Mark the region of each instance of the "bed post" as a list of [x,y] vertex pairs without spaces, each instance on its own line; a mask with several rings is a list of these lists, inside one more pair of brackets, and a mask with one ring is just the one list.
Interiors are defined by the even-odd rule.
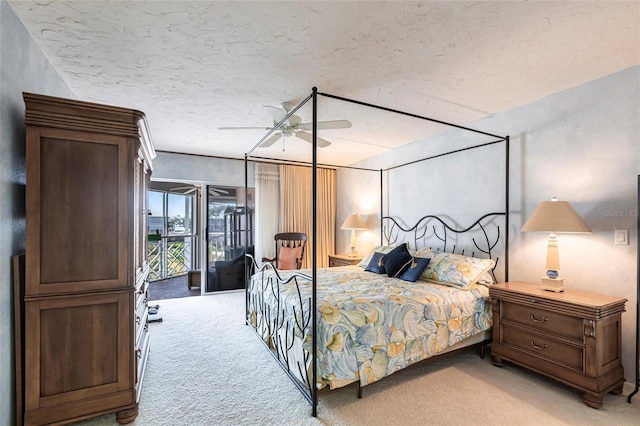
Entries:
[[383,219],[384,215],[383,210],[383,169],[380,169],[380,245],[384,245],[383,230]]
[[509,186],[510,148],[510,136],[506,136],[505,139],[505,243],[504,245],[505,249],[504,253],[505,265],[505,282],[509,282],[509,230],[510,226],[509,221],[510,210],[509,195],[510,190]]
[[317,417],[318,394],[317,387],[317,315],[317,293],[316,284],[317,280],[316,276],[317,272],[317,193],[317,88],[313,86],[312,91],[312,194],[313,198],[312,203],[312,307],[311,311],[312,319],[312,375],[312,416]]
[[245,207],[244,211],[245,217],[245,251],[244,249],[245,255],[243,260],[244,262],[244,276],[245,298],[245,324],[248,324],[249,306],[248,288],[249,276],[249,267],[246,255],[248,252],[249,244],[249,232],[248,219],[249,221],[248,211],[249,207],[248,202],[248,154],[245,153],[244,160],[245,195],[244,205]]

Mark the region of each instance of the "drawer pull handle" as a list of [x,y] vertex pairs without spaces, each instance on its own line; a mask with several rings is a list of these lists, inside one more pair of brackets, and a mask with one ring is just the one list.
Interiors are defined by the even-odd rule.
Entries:
[[545,344],[542,346],[536,345],[534,341],[532,340],[531,339],[530,343],[532,347],[539,350],[543,350],[549,347],[547,344]]
[[535,314],[530,313],[529,316],[530,319],[535,322],[539,323],[543,323],[549,320],[549,318],[545,316],[541,319],[537,319],[534,315]]

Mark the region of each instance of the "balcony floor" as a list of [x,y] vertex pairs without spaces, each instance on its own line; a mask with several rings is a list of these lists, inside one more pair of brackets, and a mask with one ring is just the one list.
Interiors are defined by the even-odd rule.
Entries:
[[201,292],[200,287],[193,287],[189,291],[187,284],[187,274],[179,276],[151,282],[149,284],[149,300],[154,301],[168,299],[180,298],[194,296],[200,296]]

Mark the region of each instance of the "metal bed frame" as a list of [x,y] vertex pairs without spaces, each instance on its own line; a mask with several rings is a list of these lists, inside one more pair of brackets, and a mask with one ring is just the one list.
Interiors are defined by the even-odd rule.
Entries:
[[[484,219],[490,216],[504,216],[504,279],[508,282],[509,234],[509,136],[501,136],[427,117],[325,93],[318,92],[317,88],[313,86],[311,94],[285,115],[283,119],[272,127],[245,155],[245,188],[248,187],[248,162],[259,160],[278,163],[294,163],[298,164],[302,162],[262,157],[251,155],[274,131],[286,124],[288,119],[308,102],[312,101],[312,158],[311,162],[312,174],[312,229],[310,254],[312,259],[311,276],[294,272],[291,277],[283,279],[275,269],[275,280],[280,283],[302,280],[310,280],[312,288],[309,313],[300,312],[298,326],[308,326],[310,321],[313,330],[312,337],[312,353],[310,354],[312,370],[311,381],[306,384],[300,383],[293,375],[289,366],[284,364],[280,358],[288,356],[280,351],[287,347],[288,342],[270,342],[271,346],[276,346],[275,350],[269,350],[312,406],[312,416],[316,417],[318,402],[317,363],[315,354],[317,353],[317,337],[315,331],[317,327],[316,315],[310,315],[317,311],[316,277],[317,273],[317,241],[316,237],[317,225],[317,203],[315,195],[317,191],[317,178],[316,171],[318,166],[328,166],[338,168],[378,172],[380,176],[380,214],[381,244],[387,232],[387,238],[392,238],[394,228],[416,232],[416,238],[425,218],[438,220],[443,226],[444,234],[435,235],[447,246],[447,230],[457,233],[463,233],[475,227]],[[397,222],[384,214],[383,189],[383,179],[384,173],[404,166],[498,143],[504,143],[505,154],[504,205],[504,212],[489,213],[480,218],[468,228],[457,229],[448,225],[441,219],[431,215],[423,217],[412,228],[404,228]],[[318,96],[325,97],[423,120],[494,138],[491,142],[479,144],[416,160],[384,169],[374,169],[346,166],[324,165],[317,162],[317,136]],[[250,326],[249,311],[249,282],[252,272],[260,273],[270,266],[266,265],[257,270],[255,260],[247,254],[245,262],[246,314],[245,321]],[[488,247],[480,248],[474,239],[475,247],[489,256],[499,237],[491,243],[484,229],[482,229]],[[278,285],[272,280],[264,290],[273,289],[273,285]],[[384,221],[391,219],[393,224],[385,229]],[[247,195],[249,191],[245,191],[245,205],[248,205]],[[264,342],[269,336],[260,336]],[[308,377],[303,369],[302,376]]]

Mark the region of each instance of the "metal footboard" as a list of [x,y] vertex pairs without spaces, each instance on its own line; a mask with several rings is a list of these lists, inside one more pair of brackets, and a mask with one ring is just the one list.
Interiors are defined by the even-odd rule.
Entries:
[[[311,334],[309,329],[312,325],[311,297],[302,296],[301,286],[306,285],[311,286],[312,277],[298,272],[287,272],[287,276],[283,277],[269,262],[259,267],[251,255],[246,255],[250,278],[247,283],[247,306],[246,321],[253,329],[288,376],[308,401],[312,403],[313,381],[308,368],[311,364],[313,355],[302,347],[302,339]],[[293,311],[293,321],[286,319],[286,308],[280,288],[285,285],[295,286],[298,302],[297,306],[289,306]],[[269,294],[272,303],[266,301]],[[297,338],[299,345],[295,346]]]

